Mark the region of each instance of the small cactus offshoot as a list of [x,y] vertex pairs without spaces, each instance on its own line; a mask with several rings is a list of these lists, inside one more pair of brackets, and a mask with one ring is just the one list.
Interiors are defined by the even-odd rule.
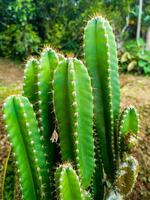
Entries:
[[[126,108],[120,114],[120,91],[117,56],[117,51],[114,34],[108,21],[101,16],[97,16],[88,21],[84,34],[84,55],[85,61],[83,62],[75,58],[66,58],[51,48],[47,47],[42,52],[39,59],[32,58],[27,62],[24,74],[23,94],[9,97],[5,100],[3,108],[3,114],[7,135],[11,145],[11,153],[6,163],[2,194],[2,199],[15,199],[15,192],[17,185],[17,180],[19,180],[19,187],[21,194],[21,198],[25,200],[93,200],[120,200],[125,198],[132,190],[136,181],[138,170],[138,163],[132,155],[132,148],[137,146],[139,127],[138,113],[134,107],[130,106]],[[12,175],[9,182],[8,177],[12,169]]]

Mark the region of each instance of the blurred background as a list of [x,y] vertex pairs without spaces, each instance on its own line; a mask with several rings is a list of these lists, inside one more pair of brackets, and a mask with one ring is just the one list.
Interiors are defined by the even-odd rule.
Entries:
[[[140,163],[140,169],[137,183],[132,194],[127,198],[137,200],[150,200],[150,0],[0,0],[0,109],[4,98],[11,94],[21,93],[23,72],[24,64],[30,55],[38,56],[43,47],[48,45],[67,55],[77,56],[78,58],[83,59],[83,33],[87,20],[91,17],[98,14],[107,18],[112,26],[115,33],[118,51],[121,91],[122,98],[121,107],[132,104],[139,110],[140,114],[141,126],[139,144],[139,148],[134,153]],[[1,184],[3,166],[9,144],[4,133],[2,120],[0,118],[0,188]]]

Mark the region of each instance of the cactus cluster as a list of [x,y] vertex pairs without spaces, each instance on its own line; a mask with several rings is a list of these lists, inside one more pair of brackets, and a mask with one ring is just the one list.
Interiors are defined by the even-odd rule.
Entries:
[[[136,109],[132,106],[125,108],[120,115],[120,91],[118,70],[117,51],[114,34],[108,21],[100,16],[96,16],[90,20],[85,28],[84,37],[84,51],[85,59],[84,63],[76,58],[67,58],[61,55],[51,48],[47,47],[42,51],[39,59],[31,58],[27,63],[24,73],[23,94],[11,96],[5,100],[3,108],[3,115],[5,123],[7,135],[9,139],[13,153],[8,160],[6,166],[3,184],[3,199],[15,199],[14,194],[16,183],[16,178],[18,176],[22,200],[49,200],[53,199],[64,200],[121,200],[131,192],[134,186],[138,172],[138,164],[135,158],[131,155],[133,147],[137,146],[137,136],[139,129],[138,115]],[[7,169],[10,170],[9,162],[13,173],[12,180],[8,183]],[[12,155],[14,155],[15,165],[12,165]],[[6,187],[6,182],[11,185]],[[6,198],[9,194],[10,198]]]

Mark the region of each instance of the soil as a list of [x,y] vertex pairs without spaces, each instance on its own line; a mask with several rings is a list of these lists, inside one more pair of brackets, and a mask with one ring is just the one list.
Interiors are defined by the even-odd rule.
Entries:
[[[122,108],[128,105],[134,105],[138,110],[140,114],[141,127],[140,132],[139,146],[134,152],[135,157],[138,159],[140,167],[139,173],[138,180],[131,195],[126,199],[130,200],[134,199],[135,200],[150,200],[150,77],[139,76],[127,75],[120,75],[121,89],[121,94],[122,98],[121,107]],[[0,84],[3,84],[9,87],[13,84],[17,82],[20,84],[22,80],[23,70],[18,68],[17,66],[6,60],[0,59]],[[8,152],[9,144],[6,137],[4,133],[3,125],[1,117],[2,113],[1,112],[1,106],[0,107],[0,189],[1,185],[3,166],[4,162]],[[2,106],[2,101],[0,103]]]
[[5,85],[14,84],[12,83],[20,82],[22,79],[23,69],[21,68],[22,66],[22,64],[17,63],[17,64],[10,61],[6,59],[0,59],[0,83],[3,83]]

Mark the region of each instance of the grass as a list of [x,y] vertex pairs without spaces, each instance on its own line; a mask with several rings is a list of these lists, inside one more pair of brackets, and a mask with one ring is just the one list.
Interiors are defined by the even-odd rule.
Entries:
[[21,84],[17,84],[15,83],[8,86],[6,86],[0,83],[0,102],[1,102],[7,97],[14,94],[21,94],[22,88]]

